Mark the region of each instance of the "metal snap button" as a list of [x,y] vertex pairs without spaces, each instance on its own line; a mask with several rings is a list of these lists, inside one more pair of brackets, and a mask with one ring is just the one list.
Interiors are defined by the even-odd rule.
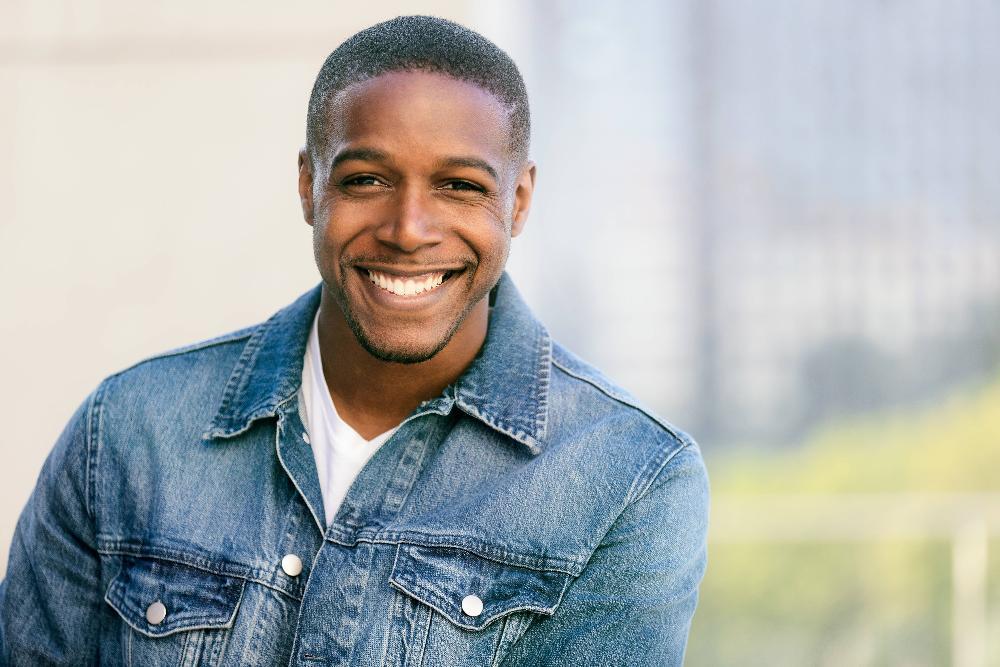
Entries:
[[462,599],[462,609],[465,614],[474,617],[478,617],[483,611],[484,606],[482,601],[477,595],[468,595]]
[[145,615],[147,622],[151,625],[159,625],[165,619],[167,612],[165,605],[161,601],[157,600],[148,606]]
[[302,572],[303,566],[301,559],[296,554],[287,554],[282,558],[281,567],[285,574],[292,577],[296,577]]

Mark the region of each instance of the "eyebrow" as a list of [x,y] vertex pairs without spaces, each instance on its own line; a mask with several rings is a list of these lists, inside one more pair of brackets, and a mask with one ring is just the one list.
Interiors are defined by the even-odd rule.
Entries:
[[[352,160],[386,163],[390,161],[388,154],[377,149],[361,147],[342,150],[334,156],[330,167],[331,171],[344,162]],[[495,180],[499,180],[498,172],[492,165],[483,159],[469,156],[452,156],[441,161],[441,167],[466,167],[480,170],[486,172]]]
[[333,158],[330,167],[331,171],[344,162],[354,160],[374,162],[389,162],[388,154],[376,149],[366,148],[354,148],[341,151]]
[[442,166],[447,167],[467,167],[481,170],[486,172],[495,180],[499,180],[497,171],[489,163],[482,159],[473,157],[451,157],[442,161]]

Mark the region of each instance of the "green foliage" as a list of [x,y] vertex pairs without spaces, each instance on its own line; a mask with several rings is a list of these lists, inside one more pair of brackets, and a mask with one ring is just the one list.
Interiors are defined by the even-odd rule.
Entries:
[[[845,543],[788,542],[720,543],[710,545],[709,565],[691,635],[686,664],[697,667],[811,665],[948,665],[951,659],[951,543],[943,540],[885,540]],[[823,494],[879,492],[942,493],[1000,490],[1000,386],[1000,382],[920,410],[903,411],[825,427],[796,450],[738,455],[708,462],[714,495],[731,499],[760,493]],[[994,619],[1000,617],[1000,541],[990,542],[988,600]],[[990,631],[989,665],[1000,665],[999,619]]]
[[742,454],[727,453],[725,459],[708,461],[714,493],[797,492],[881,492],[904,491],[942,492],[1000,491],[1000,381],[978,391],[955,396],[941,404],[918,410],[900,411],[847,423],[833,424],[821,430],[801,447],[790,451]]

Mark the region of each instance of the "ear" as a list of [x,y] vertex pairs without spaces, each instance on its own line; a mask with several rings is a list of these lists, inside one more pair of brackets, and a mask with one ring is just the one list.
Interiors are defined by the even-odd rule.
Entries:
[[527,159],[520,173],[515,191],[511,233],[512,238],[518,236],[526,223],[532,199],[536,173],[536,164]]
[[298,152],[298,189],[304,218],[307,224],[313,225],[313,177],[311,163],[305,147]]

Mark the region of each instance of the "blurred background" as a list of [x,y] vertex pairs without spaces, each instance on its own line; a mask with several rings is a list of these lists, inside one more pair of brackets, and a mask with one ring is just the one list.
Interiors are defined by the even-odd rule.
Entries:
[[710,562],[688,649],[688,665],[1000,665],[1000,123],[1000,4],[987,0],[639,0],[625,5],[588,0],[341,3],[240,1],[6,0],[0,7],[0,355],[3,464],[0,468],[0,569],[5,568],[11,534],[44,458],[72,411],[103,377],[153,353],[262,320],[319,281],[294,187],[311,81],[327,53],[356,30],[399,13],[429,13],[457,20],[492,38],[522,66],[533,105],[533,156],[540,168],[536,201],[526,233],[514,243],[509,271],[556,336],[701,442],[714,485]]

